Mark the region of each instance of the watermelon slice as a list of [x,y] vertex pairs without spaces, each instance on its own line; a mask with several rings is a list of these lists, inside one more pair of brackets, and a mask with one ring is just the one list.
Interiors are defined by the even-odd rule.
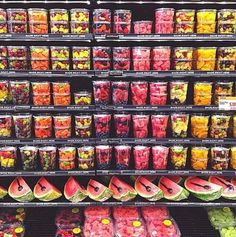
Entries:
[[220,186],[209,182],[203,179],[196,177],[189,177],[185,180],[185,184],[184,184],[187,190],[192,193],[193,196],[204,201],[212,201],[220,198],[223,191],[223,188]]
[[6,196],[8,192],[4,187],[0,186],[0,199],[2,199]]
[[112,190],[100,183],[95,180],[91,179],[90,179],[88,184],[87,187],[88,196],[93,200],[102,202],[107,200],[111,197],[113,193]]
[[168,178],[166,177],[161,177],[158,185],[163,192],[164,196],[165,199],[175,201],[179,201],[185,199],[187,199],[189,195],[189,192],[185,189],[174,182]]
[[34,196],[41,201],[47,202],[50,201],[60,198],[62,195],[62,193],[54,186],[50,183],[43,177],[41,177],[39,181],[37,183],[34,188]]
[[110,181],[109,186],[113,193],[112,197],[117,200],[122,201],[128,201],[134,199],[137,195],[137,193],[134,188],[121,180],[114,176],[113,176]]
[[223,189],[222,197],[226,198],[224,199],[236,200],[236,186],[235,186],[231,183],[224,179],[224,178],[216,176],[212,176],[210,177],[209,178],[209,182],[210,182],[217,185],[221,186]]
[[32,191],[28,185],[22,177],[19,177],[15,178],[9,187],[8,192],[10,196],[14,199],[19,202],[29,202],[33,200],[34,198],[33,192]]
[[161,189],[157,186],[144,177],[142,176],[140,176],[136,179],[135,184],[135,189],[140,196],[145,198],[146,199],[150,201],[156,201],[161,199],[162,197],[163,199],[163,193]]
[[70,177],[66,183],[64,187],[64,195],[66,199],[74,203],[75,203],[79,202],[83,200],[88,196],[87,193],[86,189],[79,184],[73,177]]
[[236,178],[232,178],[231,181],[231,182],[235,187],[236,185]]
[[184,179],[180,176],[168,176],[169,179],[178,184],[181,184],[183,180]]

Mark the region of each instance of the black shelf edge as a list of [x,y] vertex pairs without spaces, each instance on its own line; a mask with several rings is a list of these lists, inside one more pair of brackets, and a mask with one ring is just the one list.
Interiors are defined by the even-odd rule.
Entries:
[[95,176],[95,170],[83,171],[78,170],[76,171],[0,171],[0,177],[15,177],[19,176],[28,177],[47,176]]
[[184,139],[178,138],[165,138],[161,139],[149,138],[144,139],[128,138],[94,138],[82,139],[78,138],[58,139],[39,139],[34,138],[30,139],[0,139],[0,145],[6,145],[4,144],[13,145],[23,145],[28,144],[26,145],[32,144],[30,145],[53,144],[63,144],[67,145],[72,144],[107,144],[111,145],[122,144],[151,144],[155,145],[170,144],[175,144],[202,145],[200,144],[209,145],[223,145],[221,144],[230,145],[235,145],[236,143],[236,139],[232,138],[218,139],[210,139],[212,138],[204,139],[200,139],[188,138]]
[[2,2],[0,2],[0,4],[14,4],[18,3],[31,4],[37,3],[48,4],[72,4],[76,3],[80,4],[84,3],[82,4],[90,4],[92,0],[86,0],[88,1],[82,0],[66,0],[66,2],[62,0],[57,0],[59,1],[53,0],[26,0],[28,1],[24,0],[2,0]]
[[145,206],[154,206],[181,207],[226,207],[224,206],[231,207],[236,207],[236,202],[223,202],[225,201],[217,202],[166,202],[162,201],[158,202],[137,202],[111,202],[107,201],[109,202],[81,202],[77,203],[63,202],[31,202],[27,203],[5,202],[1,202],[0,204],[0,208],[5,207],[16,207],[14,208],[23,207],[76,207],[97,206],[134,206],[138,207]]
[[236,174],[236,169],[235,171],[231,170],[220,171],[214,170],[205,170],[201,171],[189,170],[96,170],[96,175],[100,176],[107,175],[122,175],[126,176],[135,175],[152,175],[163,176],[161,175],[168,176],[235,176]]
[[236,41],[236,34],[195,34],[197,33],[189,34],[131,34],[120,34],[112,33],[110,34],[96,34],[94,35],[94,39],[99,42],[102,41],[171,41],[221,41]]
[[109,70],[111,71],[95,71],[95,76],[100,77],[121,77],[125,78],[127,77],[134,78],[153,77],[157,78],[170,77],[177,77],[175,78],[182,77],[188,77],[187,80],[190,77],[195,77],[199,78],[204,77],[223,77],[227,78],[232,77],[236,77],[236,71],[197,71],[193,70],[189,71],[177,71],[173,70],[167,71],[120,71],[113,71]]

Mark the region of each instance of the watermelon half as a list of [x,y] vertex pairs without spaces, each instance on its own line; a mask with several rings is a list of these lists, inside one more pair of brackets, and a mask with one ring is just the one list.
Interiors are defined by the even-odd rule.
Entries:
[[18,177],[13,180],[13,181],[10,185],[8,190],[9,196],[16,200],[16,201],[21,202],[29,202],[33,200],[34,198],[33,192],[32,191],[28,185],[22,177]]
[[235,186],[231,183],[224,179],[224,178],[216,176],[211,176],[208,181],[214,184],[221,186],[223,189],[222,197],[226,199],[235,200],[236,200],[236,186]]
[[187,199],[189,195],[189,192],[185,189],[168,178],[163,176],[163,177],[160,178],[158,186],[162,191],[164,195],[164,198],[168,200],[177,201],[184,200],[182,199]]
[[91,179],[90,179],[88,184],[87,187],[88,196],[93,200],[102,202],[107,200],[111,197],[113,193],[112,190],[100,183],[95,180]]
[[110,181],[109,186],[113,193],[112,197],[117,200],[122,201],[128,201],[134,199],[137,195],[137,193],[134,188],[121,180],[114,176],[113,176]]
[[41,201],[47,202],[50,201],[60,198],[62,195],[62,193],[54,186],[50,183],[49,183],[43,176],[36,184],[34,188],[34,196]]
[[193,196],[204,201],[212,201],[220,198],[223,191],[223,188],[220,186],[209,182],[203,179],[196,177],[189,177],[185,180],[185,184],[184,184],[187,190],[192,193]]
[[4,187],[0,186],[0,199],[2,199],[6,196],[8,192]]
[[73,177],[70,177],[66,183],[64,187],[64,195],[66,199],[70,201],[75,203],[79,202],[83,200],[88,196],[87,193],[86,189],[79,184]]
[[161,189],[157,186],[144,177],[142,176],[140,176],[136,179],[135,184],[135,189],[140,196],[145,198],[146,199],[150,201],[156,201],[161,199],[162,197],[163,199],[163,193]]

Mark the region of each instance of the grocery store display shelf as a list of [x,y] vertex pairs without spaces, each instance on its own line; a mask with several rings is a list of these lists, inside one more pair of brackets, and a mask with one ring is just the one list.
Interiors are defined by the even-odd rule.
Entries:
[[210,139],[212,138],[205,139],[201,139],[187,138],[183,139],[177,138],[165,138],[161,139],[149,138],[145,139],[129,138],[96,138],[82,139],[78,138],[58,139],[37,139],[31,138],[33,139],[1,139],[0,141],[0,145],[6,145],[4,144],[13,145],[22,145],[28,144],[26,145],[56,144],[54,145],[61,144],[66,144],[64,145],[73,144],[108,144],[112,145],[121,144],[154,144],[158,145],[165,144],[186,144],[199,145],[203,144],[208,145],[214,145],[214,144],[218,145],[222,144],[229,145],[235,145],[236,143],[236,139],[231,138],[221,139]]
[[236,34],[118,34],[112,33],[114,34],[95,34],[94,36],[95,40],[99,42],[102,41],[167,41],[167,40],[171,42],[172,41],[213,41],[235,41],[236,39]]
[[91,34],[34,34],[26,33],[16,34],[12,34],[8,33],[10,34],[0,34],[0,40],[3,41],[27,41],[53,41],[51,42],[60,41],[89,41],[93,40],[93,35]]

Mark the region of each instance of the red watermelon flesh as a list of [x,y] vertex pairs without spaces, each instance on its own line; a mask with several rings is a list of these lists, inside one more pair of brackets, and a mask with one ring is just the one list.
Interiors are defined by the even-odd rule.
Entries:
[[231,181],[231,182],[235,187],[236,185],[236,178],[232,178]]
[[222,197],[227,198],[225,199],[236,200],[236,186],[235,186],[231,183],[224,179],[224,178],[216,176],[213,176],[209,177],[209,182],[210,182],[217,185],[221,186],[223,189]]
[[112,197],[117,200],[124,201],[128,201],[134,199],[136,197],[137,193],[134,188],[129,185],[121,180],[114,176],[113,176],[110,181],[109,186],[113,193]]
[[138,219],[140,217],[138,208],[136,207],[122,206],[120,207],[118,206],[113,208],[113,217],[116,219],[126,218],[129,219]]
[[84,214],[86,218],[106,218],[110,216],[110,208],[108,207],[97,206],[94,206],[90,207],[86,207],[84,211]]
[[167,200],[178,201],[185,199],[187,199],[189,195],[189,192],[179,185],[174,182],[168,178],[163,176],[163,177],[160,178],[159,183],[158,185],[163,192],[164,196]]
[[17,201],[22,202],[29,202],[33,200],[34,198],[33,192],[32,191],[28,185],[22,177],[18,177],[16,178],[15,178],[9,187],[8,191],[9,195],[10,196]]
[[95,180],[91,179],[90,179],[88,184],[87,187],[88,196],[93,200],[102,202],[107,200],[111,197],[113,193],[111,189],[110,189],[104,185]]
[[54,200],[60,198],[62,195],[62,193],[54,186],[50,183],[43,177],[37,182],[37,183],[34,188],[34,196],[41,201],[45,201],[46,202]]
[[135,185],[135,189],[140,196],[145,198],[150,201],[156,201],[161,199],[162,197],[163,199],[163,193],[161,189],[157,186],[144,177],[143,176],[139,176],[137,180],[136,178]]
[[87,197],[87,192],[84,187],[79,184],[73,177],[70,177],[66,183],[64,187],[64,195],[66,199],[70,201],[75,203],[79,202],[83,200]]
[[157,207],[145,206],[147,207],[142,207],[141,210],[142,215],[145,220],[152,219],[165,219],[169,217],[170,217],[170,215],[169,211],[167,207]]
[[7,191],[4,187],[0,186],[0,199],[2,199],[6,196],[8,192]]

